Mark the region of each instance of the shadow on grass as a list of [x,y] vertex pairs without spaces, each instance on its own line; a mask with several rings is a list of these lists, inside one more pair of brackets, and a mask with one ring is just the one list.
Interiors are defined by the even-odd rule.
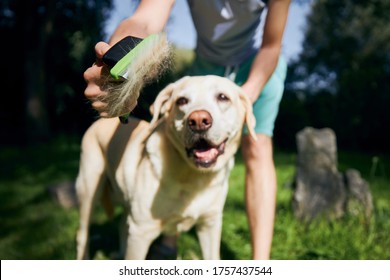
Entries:
[[68,233],[71,231],[70,220],[70,214],[59,208],[53,203],[49,194],[39,190],[35,195],[30,195],[27,199],[21,194],[24,190],[14,188],[12,193],[2,197],[2,201],[8,197],[13,197],[14,202],[3,203],[1,208],[2,218],[0,236],[0,251],[1,259],[23,259],[27,260],[36,259],[62,259],[73,258],[70,253],[71,248],[75,245],[70,241]]
[[115,259],[119,258],[118,251],[119,253],[119,226],[121,215],[117,215],[115,218],[104,223],[92,223],[90,226],[90,232],[89,239],[90,237],[89,250],[89,255],[91,259],[107,258],[111,259]]
[[[121,257],[118,255],[119,249],[119,223],[122,215],[118,215],[112,220],[102,223],[95,223],[90,225],[90,237],[89,254],[91,259],[116,259]],[[198,243],[195,227],[190,230],[191,231],[185,233],[187,241],[177,243],[179,244],[178,253],[179,257],[185,259],[202,259],[199,244],[187,244],[190,243]],[[236,259],[236,255],[227,242],[223,240],[221,242],[221,259],[228,260],[232,260]],[[157,245],[161,242],[161,238],[157,238],[152,244]],[[191,254],[187,251],[190,247]]]

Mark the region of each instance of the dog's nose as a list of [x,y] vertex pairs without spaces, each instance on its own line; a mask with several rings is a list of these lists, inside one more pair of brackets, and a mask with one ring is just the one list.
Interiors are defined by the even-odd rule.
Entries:
[[213,120],[212,119],[211,115],[207,111],[203,110],[197,110],[199,111],[195,111],[190,114],[187,120],[187,123],[190,129],[195,132],[202,132],[208,130],[212,125]]

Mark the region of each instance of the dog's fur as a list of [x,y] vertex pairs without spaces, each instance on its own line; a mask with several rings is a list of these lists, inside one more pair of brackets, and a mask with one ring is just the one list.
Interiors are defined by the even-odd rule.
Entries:
[[82,143],[81,163],[76,185],[80,206],[80,226],[77,236],[77,259],[88,258],[88,228],[94,203],[108,185],[124,206],[126,218],[123,225],[122,240],[123,254],[128,259],[144,259],[152,241],[162,233],[173,234],[190,229],[195,224],[204,259],[219,259],[219,253],[223,207],[228,189],[228,177],[234,163],[234,156],[239,146],[242,128],[246,120],[251,136],[256,137],[253,130],[254,120],[250,101],[240,88],[227,79],[215,76],[200,76],[196,77],[186,77],[166,87],[158,96],[152,108],[153,120],[149,123],[131,118],[128,125],[121,125],[117,119],[101,119],[92,125],[85,134]]
[[97,96],[97,99],[107,104],[107,116],[111,117],[125,114],[133,110],[137,103],[141,89],[151,81],[155,80],[169,69],[172,61],[172,55],[171,48],[165,33],[158,33],[160,34],[155,34],[144,41],[143,42],[149,41],[145,44],[136,53],[126,71],[127,73],[127,78],[119,82],[108,75],[103,87],[108,94],[104,94]]

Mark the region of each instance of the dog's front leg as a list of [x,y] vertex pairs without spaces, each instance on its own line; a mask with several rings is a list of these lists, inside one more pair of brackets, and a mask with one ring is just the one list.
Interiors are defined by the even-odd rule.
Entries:
[[100,195],[98,193],[105,181],[105,176],[89,176],[90,179],[86,179],[83,173],[77,178],[76,186],[80,207],[80,218],[79,216],[80,221],[79,228],[77,234],[77,259],[89,259],[88,253],[89,249],[88,247],[89,239],[89,226],[96,198]]
[[80,224],[79,228],[77,232],[77,259],[80,260],[84,259],[88,259],[89,255],[88,253],[89,229],[89,224],[91,216],[93,205],[93,203],[88,201],[89,202],[82,202],[80,208]]
[[222,219],[219,214],[212,217],[208,217],[200,220],[200,222],[196,225],[196,229],[201,248],[203,257],[203,259],[208,260],[216,260],[220,259],[220,246],[222,227]]
[[129,232],[127,240],[126,251],[125,258],[129,260],[145,260],[150,246],[153,241],[160,235],[161,231],[158,227],[148,227],[150,226],[141,227],[137,226],[130,222],[129,225]]

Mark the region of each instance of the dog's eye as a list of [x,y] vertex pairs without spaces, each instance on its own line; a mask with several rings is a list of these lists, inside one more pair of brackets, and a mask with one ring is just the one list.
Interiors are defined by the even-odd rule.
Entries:
[[225,94],[221,93],[220,92],[217,96],[217,100],[220,101],[221,101],[225,102],[230,100]]
[[184,97],[181,97],[176,100],[176,105],[180,106],[185,105],[187,104],[189,100],[188,99]]

